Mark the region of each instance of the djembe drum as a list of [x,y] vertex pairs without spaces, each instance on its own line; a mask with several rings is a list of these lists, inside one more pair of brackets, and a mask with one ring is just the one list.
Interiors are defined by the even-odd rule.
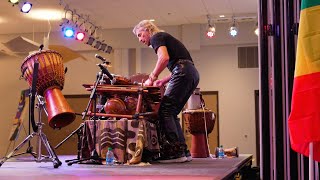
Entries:
[[195,110],[184,110],[182,114],[184,118],[187,130],[192,134],[191,151],[191,156],[197,158],[204,158],[209,157],[209,154],[207,142],[207,135],[211,133],[214,127],[215,122],[215,118],[214,114],[211,110],[207,109],[197,109]]
[[28,82],[29,86],[32,86],[34,66],[35,61],[39,63],[38,79],[36,85],[36,90],[38,95],[44,96],[46,103],[46,107],[48,115],[48,122],[50,127],[55,128],[61,128],[66,126],[71,123],[76,119],[75,114],[68,104],[61,91],[64,85],[64,71],[63,62],[62,56],[58,52],[51,50],[42,50],[26,57],[21,67],[22,77]]

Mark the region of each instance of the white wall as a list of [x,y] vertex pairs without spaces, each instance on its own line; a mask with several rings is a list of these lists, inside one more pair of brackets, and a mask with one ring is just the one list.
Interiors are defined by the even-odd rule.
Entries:
[[226,147],[231,147],[238,146],[241,153],[245,153],[256,154],[255,147],[255,120],[254,97],[254,90],[258,90],[258,68],[242,69],[237,68],[237,45],[224,45],[222,46],[210,46],[202,47],[200,53],[198,63],[196,64],[200,72],[201,79],[199,87],[204,91],[219,91],[219,121],[220,143]]
[[11,58],[9,57],[5,58],[1,57],[0,62],[0,76],[1,80],[0,97],[1,100],[0,105],[0,119],[1,123],[0,130],[0,155],[3,156],[8,146],[9,142],[8,140],[10,131],[11,129],[13,120],[16,114],[16,109],[18,108],[18,104],[20,96],[20,90],[27,88],[26,84],[21,80],[19,80],[20,72],[20,68],[21,62],[15,58]]
[[[237,69],[237,46],[257,44],[257,38],[253,33],[254,22],[240,23],[240,33],[238,37],[232,39],[227,32],[228,24],[217,24],[217,30],[216,37],[210,39],[206,38],[204,32],[206,25],[201,25],[197,24],[169,27],[162,28],[184,42],[189,49],[194,60],[195,64],[199,71],[201,80],[199,86],[202,91],[219,91],[220,139],[220,143],[227,147],[239,146],[240,153],[248,153],[253,154],[256,158],[255,149],[255,125],[254,102],[254,90],[258,89],[258,68],[244,69]],[[65,80],[64,94],[82,94],[87,93],[81,84],[93,82],[99,69],[96,64],[101,62],[93,57],[97,53],[105,57],[112,62],[113,66],[109,71],[116,74],[125,75],[129,73],[123,71],[130,69],[128,61],[132,60],[132,56],[128,54],[132,49],[136,51],[136,72],[147,73],[151,72],[156,61],[156,56],[153,50],[140,44],[129,29],[103,30],[103,39],[115,49],[115,53],[107,54],[99,52],[90,47],[79,42],[64,39],[59,32],[52,32],[50,36],[50,44],[62,44],[80,53],[89,60],[85,61],[79,58],[75,60],[65,63],[68,68]],[[24,58],[19,58],[7,56],[0,56],[0,98],[2,102],[0,104],[0,110],[2,121],[0,128],[0,157],[4,155],[9,143],[8,138],[14,116],[16,112],[21,89],[28,88],[27,83],[23,80],[18,80],[20,74],[20,67]],[[35,37],[31,34],[23,34],[23,36],[41,43],[43,36],[47,33],[35,33]],[[0,35],[0,42],[5,42],[17,36],[17,35]],[[167,69],[160,77],[162,77],[168,73]]]

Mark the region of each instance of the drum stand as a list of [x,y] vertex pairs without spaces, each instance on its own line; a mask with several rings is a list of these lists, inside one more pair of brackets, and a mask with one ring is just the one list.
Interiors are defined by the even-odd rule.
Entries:
[[[35,159],[36,162],[41,162],[50,160],[53,162],[54,168],[57,168],[62,164],[53,150],[47,139],[46,135],[43,133],[42,128],[43,124],[41,121],[41,113],[43,109],[47,115],[47,112],[44,106],[45,103],[42,98],[44,97],[37,96],[38,100],[38,103],[36,107],[38,108],[38,113],[39,121],[36,123],[37,129],[31,134],[21,143],[10,153],[6,156],[0,161],[0,168],[4,162],[10,158],[25,144],[30,141],[33,137],[37,136],[38,137],[37,141],[38,147],[37,157]],[[41,154],[41,143],[43,143],[46,148],[49,155],[49,157],[45,157],[45,156]]]
[[[22,155],[27,154],[31,154],[35,159],[37,156],[38,155],[34,152],[33,151],[33,147],[31,145],[30,140],[28,143],[28,146],[25,152],[19,153],[12,156],[13,157]],[[32,134],[31,133],[31,118],[29,118],[28,127],[28,135]],[[32,95],[31,90],[30,88],[29,92],[30,90],[29,97],[29,109],[30,109],[32,105],[31,100],[30,100]]]

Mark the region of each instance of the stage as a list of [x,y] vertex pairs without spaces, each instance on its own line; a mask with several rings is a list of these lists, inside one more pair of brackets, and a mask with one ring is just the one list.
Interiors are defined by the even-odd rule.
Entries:
[[162,179],[171,180],[202,179],[200,180],[225,179],[233,179],[238,173],[242,174],[246,172],[246,170],[251,168],[252,160],[252,154],[240,154],[239,158],[226,158],[222,159],[208,158],[194,158],[192,162],[182,163],[165,164],[155,163],[150,164],[148,163],[142,163],[135,165],[116,165],[112,166],[83,164],[73,164],[72,166],[68,166],[65,162],[66,159],[72,159],[77,156],[58,156],[63,165],[55,169],[52,162],[43,162],[37,163],[31,155],[23,156],[16,156],[15,158],[11,158],[4,162],[0,168],[0,179],[11,180],[22,180],[26,179],[31,180],[35,179],[40,180],[62,180],[66,179],[70,180],[87,179],[93,180],[108,179],[132,179],[147,180],[154,179],[158,180]]

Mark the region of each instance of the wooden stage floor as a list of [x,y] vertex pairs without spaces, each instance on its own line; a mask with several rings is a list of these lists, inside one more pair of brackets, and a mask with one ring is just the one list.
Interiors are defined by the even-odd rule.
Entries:
[[68,166],[65,162],[66,159],[72,159],[76,156],[58,156],[63,165],[55,169],[52,162],[36,162],[31,155],[27,155],[27,157],[18,156],[11,158],[4,162],[0,168],[0,180],[26,180],[62,180],[66,179],[70,180],[74,180],[91,179],[89,180],[115,179],[152,180],[150,179],[161,180],[180,180],[198,179],[202,180],[223,179],[233,179],[234,175],[242,169],[247,167],[251,167],[252,155],[248,154],[242,154],[237,158],[226,158],[222,159],[208,158],[195,158],[190,162],[184,163],[162,164],[158,163],[152,164],[141,163],[137,165],[116,165],[112,166],[83,164],[73,164],[72,166]]

